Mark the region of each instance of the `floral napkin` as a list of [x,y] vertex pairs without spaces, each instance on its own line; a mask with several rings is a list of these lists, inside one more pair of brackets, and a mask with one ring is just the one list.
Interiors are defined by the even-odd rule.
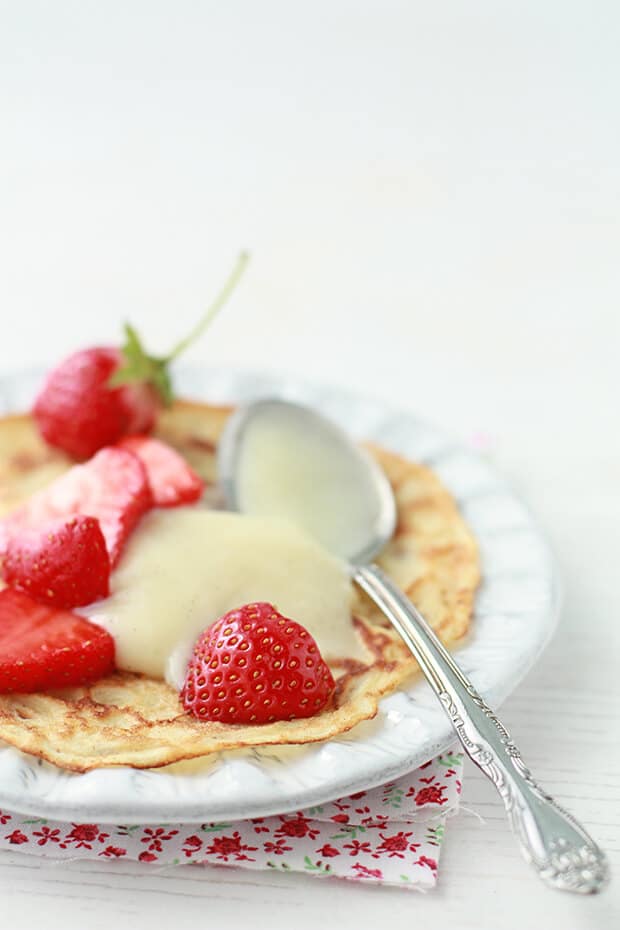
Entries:
[[156,866],[190,864],[226,865],[258,870],[273,869],[401,886],[426,891],[436,885],[439,855],[447,815],[459,808],[463,755],[449,752],[434,759],[414,772],[379,787],[293,813],[228,823],[125,825],[59,822],[0,811],[0,849],[15,850],[55,859],[102,858],[112,860],[136,860]]

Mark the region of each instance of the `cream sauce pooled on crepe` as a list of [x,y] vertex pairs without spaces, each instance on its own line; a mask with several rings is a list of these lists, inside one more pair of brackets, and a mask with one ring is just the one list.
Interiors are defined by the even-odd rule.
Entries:
[[282,521],[192,507],[158,510],[147,515],[136,529],[111,580],[111,596],[78,611],[108,630],[115,640],[118,667],[165,680],[178,689],[182,686],[191,649],[198,635],[227,611],[255,601],[270,601],[285,616],[302,624],[314,637],[325,660],[343,658],[363,660],[367,657],[351,621],[352,586],[345,565],[294,526]]

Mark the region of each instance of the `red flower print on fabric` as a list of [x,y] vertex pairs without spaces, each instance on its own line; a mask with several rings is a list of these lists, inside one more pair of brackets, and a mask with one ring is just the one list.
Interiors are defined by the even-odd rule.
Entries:
[[101,832],[99,826],[95,824],[73,824],[73,829],[65,836],[64,843],[74,843],[76,849],[84,848],[88,849],[92,849],[92,843],[96,841],[104,843],[109,837],[109,834]]
[[146,828],[144,831],[144,835],[141,839],[141,843],[149,844],[147,848],[150,851],[162,852],[162,843],[171,840],[174,836],[178,834],[179,830],[174,830],[167,832],[162,828],[158,828],[154,830],[150,828]]
[[11,833],[6,835],[6,839],[13,845],[19,845],[29,842],[28,837],[18,829],[16,829]]
[[415,864],[426,866],[436,873],[438,867],[436,860],[426,856],[422,855],[418,859]]
[[344,844],[343,848],[351,850],[349,854],[351,856],[359,855],[361,853],[371,853],[371,846],[368,841],[362,842],[354,840],[350,843]]
[[202,845],[202,841],[197,835],[191,835],[186,838],[183,847],[183,851],[186,857],[190,857],[192,855],[200,849]]
[[420,844],[410,843],[408,838],[413,835],[411,831],[407,833],[401,831],[391,836],[380,835],[382,842],[376,849],[372,856],[378,859],[380,854],[387,853],[389,858],[397,857],[398,858],[404,858],[404,854],[409,850],[413,851],[418,848]]
[[103,850],[98,855],[110,858],[119,858],[126,855],[126,849],[109,845]]
[[12,815],[7,813],[0,810],[0,823],[1,825],[5,825],[7,823],[12,819]]
[[255,859],[244,854],[250,851],[256,851],[258,847],[253,847],[242,843],[239,831],[235,831],[232,836],[215,837],[210,845],[205,849],[205,853],[227,862],[231,857],[238,861],[255,861]]
[[327,843],[315,851],[322,857],[325,858],[331,858],[341,855],[340,851],[328,843]]
[[319,835],[319,830],[314,826],[312,821],[299,812],[294,818],[287,819],[285,816],[280,815],[281,824],[275,832],[275,837],[284,836],[302,838],[307,836],[311,839],[315,839]]
[[53,830],[46,826],[42,826],[40,831],[34,831],[33,836],[39,837],[36,845],[43,846],[49,842],[60,843],[60,830],[57,828]]
[[387,815],[378,814],[375,819],[368,817],[362,819],[361,824],[368,829],[387,829],[388,818]]
[[274,842],[268,841],[264,842],[263,846],[265,853],[272,853],[276,855],[281,855],[287,851],[291,851],[293,847],[286,845],[285,839],[281,838]]
[[353,864],[352,871],[358,873],[353,876],[354,879],[372,878],[381,880],[383,877],[383,872],[379,869],[370,869],[360,863]]
[[154,853],[147,851],[142,851],[139,856],[139,861],[144,862],[151,862],[156,861],[158,857]]
[[438,786],[427,786],[419,791],[415,798],[415,802],[417,806],[430,803],[438,804],[440,805],[446,803],[447,799],[443,797],[443,793],[445,790],[445,786]]

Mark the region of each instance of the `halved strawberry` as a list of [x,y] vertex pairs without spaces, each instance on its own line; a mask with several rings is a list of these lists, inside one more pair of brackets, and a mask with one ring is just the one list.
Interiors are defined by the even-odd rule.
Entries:
[[245,605],[224,615],[199,637],[189,662],[181,697],[185,709],[200,719],[233,724],[263,724],[278,720],[308,717],[320,712],[327,704],[335,689],[335,682],[311,634],[302,625],[284,617],[269,603],[261,602]]
[[152,498],[144,466],[137,456],[127,450],[118,448],[104,448],[85,464],[75,466],[32,497],[20,508],[7,516],[0,524],[0,539],[7,541],[30,530],[35,530],[56,519],[82,515],[94,517],[98,520],[104,537],[112,566],[117,562],[126,539],[140,518],[152,505]]
[[21,588],[38,601],[59,607],[69,608],[89,604],[109,594],[110,560],[98,519],[82,515],[55,521],[37,530],[29,530],[25,535],[13,537],[9,542],[3,565],[4,579],[9,586]]
[[114,667],[114,641],[106,631],[69,611],[42,605],[24,593],[10,588],[0,591],[0,693],[19,692],[36,692],[88,684],[111,672]]
[[172,507],[196,501],[201,497],[205,484],[180,454],[163,442],[144,436],[131,436],[121,441],[118,445],[138,456],[145,467],[155,506],[162,507]]

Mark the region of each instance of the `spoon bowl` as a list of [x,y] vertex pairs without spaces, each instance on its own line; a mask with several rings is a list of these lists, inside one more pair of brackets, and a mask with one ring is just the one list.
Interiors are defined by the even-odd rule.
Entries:
[[362,565],[373,560],[393,535],[397,521],[396,507],[392,489],[384,473],[366,450],[352,442],[344,431],[309,407],[269,397],[241,407],[231,417],[218,445],[218,473],[227,504],[231,509],[262,516],[279,517],[290,520],[315,538],[335,555],[352,565]]

